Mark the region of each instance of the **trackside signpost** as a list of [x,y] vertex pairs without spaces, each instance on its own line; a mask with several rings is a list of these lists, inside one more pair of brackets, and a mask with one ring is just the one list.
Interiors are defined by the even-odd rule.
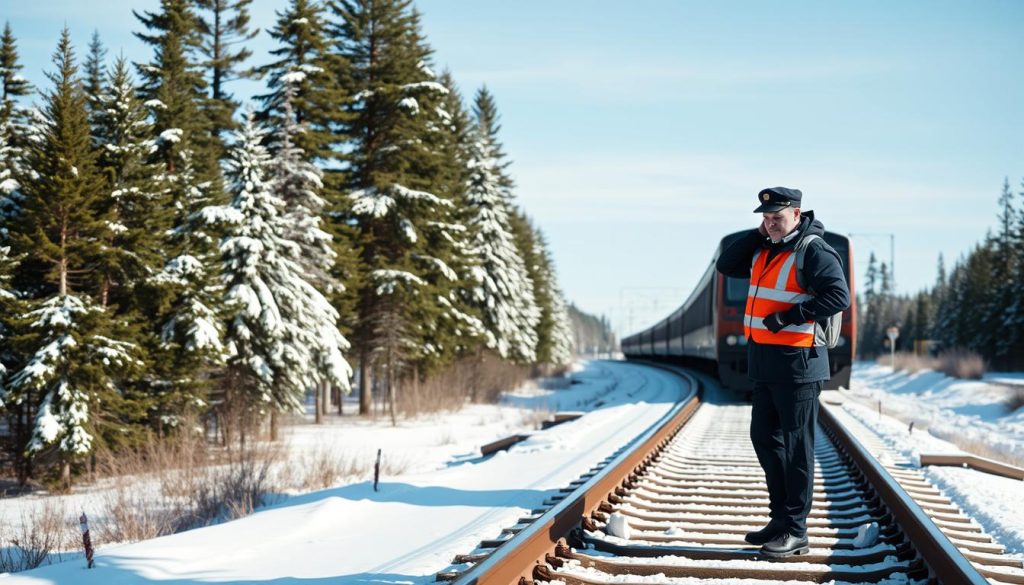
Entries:
[[895,344],[896,340],[899,336],[899,328],[896,326],[891,326],[887,328],[886,333],[889,340],[890,349],[891,355],[891,365],[893,370],[895,371]]

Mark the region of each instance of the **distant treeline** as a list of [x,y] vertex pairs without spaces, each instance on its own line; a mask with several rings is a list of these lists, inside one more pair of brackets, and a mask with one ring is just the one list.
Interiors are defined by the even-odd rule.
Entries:
[[596,316],[583,312],[573,304],[569,304],[569,312],[575,344],[578,352],[582,354],[606,354],[615,350],[617,344],[609,322],[605,316]]
[[996,227],[966,255],[958,259],[948,274],[943,257],[939,255],[936,282],[932,287],[912,295],[893,295],[889,268],[871,255],[863,284],[860,288],[859,340],[858,351],[863,358],[889,351],[886,341],[886,329],[894,324],[900,328],[896,351],[911,351],[928,347],[932,352],[948,349],[970,350],[979,354],[993,367],[999,369],[1024,369],[1024,275],[1024,192],[1013,193],[1007,178],[998,199],[999,210]]
[[[244,440],[246,431],[277,413],[302,410],[308,392],[340,394],[358,379],[363,413],[370,408],[370,387],[383,391],[390,403],[453,366],[496,358],[515,364],[565,364],[575,349],[567,310],[543,234],[515,203],[494,96],[482,87],[468,109],[449,72],[435,73],[421,19],[410,0],[282,0],[274,27],[264,33],[250,27],[249,0],[162,0],[154,12],[136,12],[138,36],[153,52],[110,60],[97,32],[80,60],[65,28],[55,49],[47,87],[33,88],[22,75],[13,28],[7,22],[0,43],[0,410],[9,431],[5,446],[21,481],[55,472],[67,480],[97,448],[122,449],[174,432],[186,422],[213,415],[224,440]],[[258,77],[266,90],[244,107],[232,94],[232,81]],[[256,34],[269,34],[276,43],[270,55],[253,56],[246,45]]]

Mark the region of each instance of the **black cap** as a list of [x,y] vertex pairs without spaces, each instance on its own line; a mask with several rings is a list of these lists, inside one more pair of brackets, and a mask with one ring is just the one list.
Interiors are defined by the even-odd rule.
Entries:
[[781,187],[774,187],[761,190],[758,194],[758,199],[761,205],[753,211],[754,213],[775,212],[789,208],[796,208],[800,207],[802,195],[800,190]]

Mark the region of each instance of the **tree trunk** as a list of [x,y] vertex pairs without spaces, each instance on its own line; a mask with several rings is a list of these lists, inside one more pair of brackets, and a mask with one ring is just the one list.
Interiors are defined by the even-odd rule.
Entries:
[[315,416],[315,424],[320,425],[323,421],[323,412],[321,398],[321,394],[323,390],[322,384],[317,383],[314,388]]
[[396,407],[395,401],[394,368],[392,349],[389,343],[387,358],[388,365],[387,370],[387,389],[390,412],[390,415],[392,426],[397,426]]
[[70,462],[65,459],[62,463],[61,480],[63,487],[64,491],[70,491],[71,485],[71,481]]
[[359,390],[360,394],[359,413],[362,417],[370,414],[372,405],[371,401],[370,386],[368,382],[368,371],[366,354],[363,352],[360,357],[359,372],[360,370]]
[[270,438],[272,442],[276,442],[279,437],[279,416],[278,411],[272,409],[270,419]]
[[322,402],[321,413],[324,414],[329,411],[330,388],[326,382],[320,382],[319,385]]

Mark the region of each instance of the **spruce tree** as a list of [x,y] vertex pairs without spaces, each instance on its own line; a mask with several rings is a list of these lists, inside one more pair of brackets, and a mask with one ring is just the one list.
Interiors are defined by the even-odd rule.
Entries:
[[223,342],[223,289],[220,281],[216,231],[199,214],[204,208],[221,202],[223,189],[217,157],[221,149],[204,112],[208,110],[207,85],[196,56],[201,44],[200,21],[189,0],[161,0],[159,11],[134,14],[150,33],[134,33],[154,49],[154,60],[138,66],[142,79],[141,95],[152,114],[154,146],[151,162],[159,162],[164,171],[155,178],[165,192],[173,214],[159,233],[168,235],[163,243],[166,261],[161,271],[149,280],[151,309],[149,321],[160,341],[151,371],[155,387],[162,388],[161,401],[187,410],[206,407],[209,388],[208,378],[222,365],[227,349]]
[[236,127],[233,117],[238,105],[226,88],[226,84],[234,80],[254,78],[255,72],[251,69],[243,69],[242,65],[253,53],[244,45],[258,35],[259,29],[250,30],[249,6],[253,0],[195,0],[198,7],[204,11],[205,17],[199,17],[200,51],[205,59],[203,66],[207,73],[210,92],[207,108],[210,130],[215,138],[215,148],[220,148],[217,158],[223,158],[222,133]]
[[[195,170],[199,181],[212,181],[217,175],[216,158],[218,151],[213,145],[214,138],[211,133],[207,118],[200,113],[206,108],[206,83],[194,56],[200,44],[199,30],[201,23],[189,0],[161,0],[159,12],[133,12],[150,33],[134,33],[136,37],[153,47],[155,55],[153,62],[137,65],[143,81],[140,92],[152,112],[156,137],[156,158],[163,162],[169,175],[184,174],[186,166]],[[179,185],[176,203],[180,202],[191,185]]]
[[[343,123],[347,118],[344,107],[348,99],[346,89],[340,82],[339,77],[344,75],[345,61],[332,51],[323,6],[312,0],[290,0],[286,10],[277,13],[278,18],[274,28],[268,32],[278,45],[271,53],[276,60],[257,69],[267,80],[268,93],[256,97],[263,104],[258,118],[279,127],[285,114],[286,91],[291,93],[287,100],[296,124],[305,130],[294,138],[296,146],[303,151],[310,160],[330,163],[339,158],[338,148],[345,139]],[[336,185],[329,181],[329,189],[336,189]]]
[[10,24],[6,21],[3,33],[0,37],[0,122],[9,122],[15,119],[16,99],[28,95],[31,91],[31,86],[26,78],[17,73],[24,67],[18,61],[16,42]]
[[68,32],[65,28],[53,59],[58,71],[48,75],[55,88],[46,95],[41,140],[31,147],[26,161],[38,177],[24,184],[22,214],[12,241],[36,270],[27,317],[15,346],[27,361],[10,379],[9,400],[29,411],[34,424],[24,450],[34,454],[54,447],[63,464],[62,477],[70,482],[70,462],[92,451],[96,437],[115,442],[139,415],[136,405],[123,398],[123,379],[141,364],[136,357],[137,347],[119,338],[125,333],[119,321],[95,302],[94,273],[110,231],[109,214],[102,211],[103,182],[97,171],[91,141],[85,97],[77,71]]
[[95,30],[90,40],[89,51],[84,66],[85,71],[84,82],[84,87],[91,124],[95,127],[97,117],[99,113],[101,95],[105,84],[106,70],[105,60],[107,52],[102,43],[98,30]]
[[306,389],[324,382],[347,390],[350,368],[343,355],[349,344],[336,328],[337,314],[323,295],[306,278],[303,266],[303,246],[288,237],[296,232],[292,223],[302,214],[289,214],[280,193],[295,194],[284,173],[274,180],[268,153],[262,145],[266,137],[249,115],[238,137],[229,162],[233,199],[228,206],[203,210],[209,220],[228,223],[227,234],[221,244],[224,280],[233,312],[228,318],[226,337],[232,350],[227,362],[226,387],[232,392],[239,392],[250,409],[265,406],[284,411],[301,412]]
[[[482,266],[477,275],[476,299],[489,335],[488,343],[501,357],[522,363],[535,362],[538,338],[537,331],[540,315],[528,266],[523,257],[524,253],[533,254],[532,242],[517,243],[513,225],[516,220],[511,200],[511,180],[503,171],[507,167],[497,135],[500,128],[494,103],[485,87],[477,93],[474,110],[475,120],[473,149],[469,166],[471,174],[467,198],[474,213],[469,224],[474,234],[474,248]],[[532,240],[532,231],[527,226],[519,230],[521,240]]]
[[[4,224],[14,220],[18,212],[20,198],[18,176],[28,176],[24,167],[24,149],[27,142],[26,115],[19,107],[16,100],[30,93],[31,87],[27,80],[18,73],[23,67],[18,61],[16,42],[9,23],[5,23],[4,31],[0,39],[0,218],[4,219]],[[7,227],[0,223],[0,240],[4,237]]]
[[[271,52],[275,61],[257,69],[267,80],[268,93],[257,97],[262,106],[257,118],[271,125],[277,137],[287,131],[289,144],[299,154],[300,164],[320,167],[323,175],[316,180],[323,184],[316,190],[323,203],[318,215],[324,219],[319,228],[330,234],[335,262],[326,276],[335,284],[324,289],[341,315],[341,328],[348,334],[355,325],[355,308],[359,274],[356,234],[349,221],[348,202],[342,191],[343,174],[340,170],[339,157],[345,137],[343,123],[347,118],[344,106],[348,99],[346,88],[341,81],[345,70],[343,59],[332,53],[323,7],[320,3],[307,0],[291,0],[286,9],[277,13],[278,19],[270,35],[278,44]],[[278,140],[269,146],[275,157],[282,141]]]
[[398,383],[417,375],[416,368],[437,365],[453,348],[440,341],[450,336],[436,333],[445,326],[448,309],[438,299],[447,297],[456,283],[445,276],[453,274],[447,252],[443,257],[429,247],[431,231],[438,222],[449,223],[454,203],[440,193],[444,183],[442,147],[445,138],[438,107],[446,92],[429,67],[430,51],[419,30],[419,17],[408,0],[345,0],[332,4],[336,22],[336,52],[346,63],[353,93],[345,109],[350,115],[344,130],[351,139],[346,186],[350,193],[349,213],[357,225],[362,264],[366,272],[358,294],[359,321],[355,334],[360,351],[361,411],[369,407],[366,369],[372,363],[384,378],[392,407]]

